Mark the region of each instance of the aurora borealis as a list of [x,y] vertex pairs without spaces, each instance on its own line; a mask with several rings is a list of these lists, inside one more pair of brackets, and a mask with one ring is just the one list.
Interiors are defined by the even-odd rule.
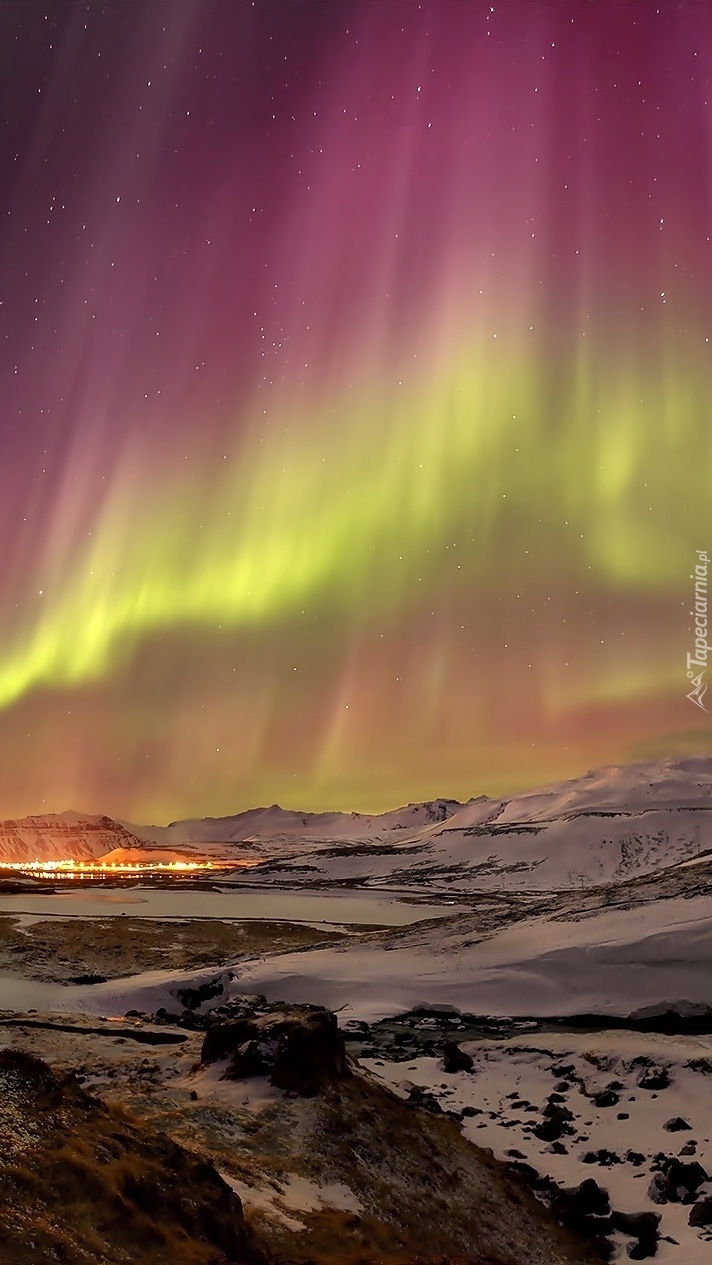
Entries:
[[383,809],[408,799],[493,793],[578,773],[590,765],[709,746],[707,714],[686,701],[694,555],[712,543],[712,7],[694,0],[254,0],[58,0],[44,5],[8,0],[0,15],[3,98],[0,197],[0,544],[0,814],[76,808],[141,820],[230,812],[272,800],[300,808]]

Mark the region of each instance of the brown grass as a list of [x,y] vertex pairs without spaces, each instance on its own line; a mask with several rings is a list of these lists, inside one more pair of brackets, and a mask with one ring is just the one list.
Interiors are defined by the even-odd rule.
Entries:
[[169,964],[178,971],[197,969],[253,956],[306,948],[347,938],[342,932],[319,930],[288,923],[247,921],[225,923],[215,920],[160,921],[120,916],[97,919],[49,919],[31,924],[21,931],[12,916],[0,917],[0,969],[19,971],[29,977],[58,983],[87,974],[116,978]]
[[17,1265],[57,1265],[112,1265],[130,1261],[138,1265],[268,1265],[245,1222],[239,1200],[205,1160],[199,1159],[166,1137],[129,1122],[85,1093],[72,1078],[54,1076],[44,1064],[13,1051],[0,1052],[1,1080],[0,1123],[11,1121],[15,1129],[26,1120],[31,1126],[23,1157],[5,1164],[0,1153],[0,1260]]

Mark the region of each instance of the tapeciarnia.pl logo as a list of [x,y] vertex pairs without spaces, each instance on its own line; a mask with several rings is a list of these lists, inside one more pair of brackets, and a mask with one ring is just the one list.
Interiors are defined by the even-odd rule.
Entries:
[[687,653],[687,677],[693,688],[685,697],[703,710],[708,711],[703,701],[708,686],[703,679],[708,666],[708,653],[710,649],[707,642],[708,619],[707,614],[707,579],[709,562],[707,552],[703,550],[696,550],[697,562],[690,577],[694,582],[694,609],[689,612],[694,618],[695,648],[694,654]]

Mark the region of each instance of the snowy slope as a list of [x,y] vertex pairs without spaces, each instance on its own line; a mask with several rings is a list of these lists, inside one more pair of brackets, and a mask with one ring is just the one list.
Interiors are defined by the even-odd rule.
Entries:
[[522,917],[493,935],[477,934],[482,915],[464,915],[390,935],[386,943],[375,936],[367,942],[287,954],[242,964],[235,991],[264,993],[269,999],[285,999],[326,1005],[346,1015],[370,1021],[421,1006],[454,1006],[464,1012],[489,1015],[549,1016],[591,1013],[625,1016],[644,1007],[684,1001],[712,1006],[712,902],[708,895],[689,898],[664,898],[634,907],[590,911],[583,915]]
[[115,849],[134,849],[141,846],[139,840],[123,826],[107,816],[84,816],[71,812],[0,821],[0,862],[67,859],[84,860],[98,858]]
[[401,839],[434,824],[438,825],[464,806],[457,801],[438,798],[434,801],[407,805],[381,814],[368,815],[354,812],[310,813],[285,809],[274,803],[271,807],[253,809],[228,817],[180,820],[163,827],[153,825],[143,826],[126,823],[128,828],[146,842],[171,846],[214,844],[221,843],[262,845],[264,850],[281,852],[296,847],[301,851],[308,844],[342,841],[370,841],[387,838]]
[[335,835],[332,848],[310,847],[306,834],[290,859],[288,848],[281,848],[282,865],[271,864],[260,877],[281,882],[333,881],[447,892],[486,890],[552,890],[620,881],[694,859],[701,852],[712,849],[712,758],[701,757],[602,769],[570,781],[498,801],[481,796],[448,815],[446,819],[394,835],[377,835],[383,847],[340,846]]

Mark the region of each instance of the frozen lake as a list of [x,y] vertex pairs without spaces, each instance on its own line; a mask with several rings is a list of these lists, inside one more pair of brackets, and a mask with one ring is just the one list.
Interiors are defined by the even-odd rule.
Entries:
[[57,894],[0,895],[0,914],[21,914],[33,916],[88,917],[126,916],[157,919],[271,920],[313,923],[403,926],[426,919],[454,914],[464,907],[444,904],[410,904],[387,895],[356,891],[339,893],[271,891],[212,891],[142,887],[102,888],[80,889]]

